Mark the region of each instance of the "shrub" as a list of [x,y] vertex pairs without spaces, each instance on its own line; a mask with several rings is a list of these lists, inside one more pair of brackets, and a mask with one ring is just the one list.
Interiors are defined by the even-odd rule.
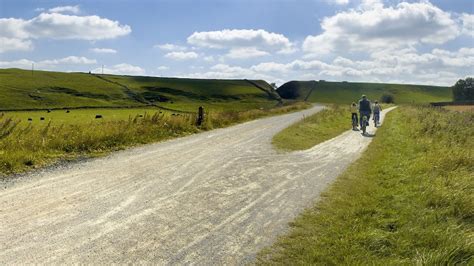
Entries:
[[384,103],[392,103],[396,102],[394,100],[394,96],[391,94],[383,94],[380,99],[381,102]]
[[474,79],[470,77],[469,77],[464,80],[462,79],[458,80],[454,86],[453,85],[452,90],[454,101],[474,101]]

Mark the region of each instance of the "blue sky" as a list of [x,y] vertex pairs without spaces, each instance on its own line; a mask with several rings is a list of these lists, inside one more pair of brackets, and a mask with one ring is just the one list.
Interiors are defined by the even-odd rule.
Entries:
[[225,0],[111,1],[26,1],[0,0],[0,68],[16,67],[30,68],[33,63],[37,69],[64,71],[87,71],[100,72],[103,64],[106,73],[122,74],[206,78],[257,78],[280,84],[289,80],[306,80],[315,79],[452,85],[456,80],[474,74],[474,1],[464,0],[413,1],[345,0]]

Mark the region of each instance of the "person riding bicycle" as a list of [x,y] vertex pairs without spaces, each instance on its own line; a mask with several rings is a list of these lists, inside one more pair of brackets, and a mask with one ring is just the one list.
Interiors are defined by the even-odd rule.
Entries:
[[367,99],[366,95],[362,95],[362,96],[361,100],[359,100],[359,104],[360,122],[361,129],[362,127],[363,117],[366,116],[367,120],[367,126],[369,123],[370,116],[372,112],[371,105],[370,101]]
[[358,109],[357,104],[354,102],[353,101],[350,107],[351,115],[351,120],[353,124],[353,129],[355,130],[357,128],[358,120],[358,113],[357,115]]
[[375,125],[376,127],[377,125],[377,124],[380,120],[380,113],[382,110],[382,108],[378,102],[379,101],[375,101],[373,108],[373,113],[374,117],[373,118]]

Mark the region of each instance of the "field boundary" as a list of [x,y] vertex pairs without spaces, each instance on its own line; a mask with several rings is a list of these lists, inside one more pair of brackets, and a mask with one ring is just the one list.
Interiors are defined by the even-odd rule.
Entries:
[[271,88],[268,90],[264,88],[255,82],[251,80],[245,79],[244,80],[246,81],[257,88],[265,92],[270,97],[276,100],[280,103],[283,103],[283,100],[281,96],[276,91]]
[[309,98],[317,84],[316,80],[315,82],[315,85],[311,87],[311,88],[304,100],[304,101],[308,101]]
[[105,77],[101,76],[97,74],[92,74],[93,76],[102,80],[118,86],[122,88],[125,94],[131,99],[135,101],[147,104],[149,104],[149,102],[142,98],[136,93],[134,92],[127,86],[118,82],[110,80]]

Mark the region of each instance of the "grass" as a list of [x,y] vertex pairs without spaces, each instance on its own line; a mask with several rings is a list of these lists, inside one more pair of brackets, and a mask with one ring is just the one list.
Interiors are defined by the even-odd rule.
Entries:
[[295,150],[301,150],[308,149],[318,144],[334,137],[351,128],[350,112],[349,107],[343,107],[340,105],[330,105],[329,107],[313,115],[303,119],[303,120],[283,130],[273,137],[272,143],[275,147],[281,150],[286,150],[290,151]]
[[359,160],[347,169],[314,206],[303,213],[292,223],[290,232],[279,239],[275,245],[263,251],[259,256],[258,264],[299,265],[448,265],[460,264],[472,265],[474,258],[474,163],[474,126],[474,114],[453,112],[435,108],[421,107],[402,107],[390,112],[376,137]]
[[277,91],[285,98],[283,94],[293,94],[296,99],[302,100],[306,98],[312,88],[314,88],[307,101],[313,102],[351,104],[351,102],[356,101],[360,98],[362,94],[366,94],[370,100],[379,100],[384,93],[393,94],[396,104],[411,103],[424,103],[444,101],[452,101],[452,93],[450,87],[429,86],[417,85],[374,83],[340,82],[327,82],[329,81],[315,83],[310,81],[292,81],[282,85]]
[[[73,110],[68,115],[64,112],[55,111],[51,113],[54,118],[49,121],[28,123],[19,121],[18,116],[0,115],[0,178],[4,178],[10,175],[49,165],[60,160],[72,160],[82,157],[89,157],[105,155],[112,151],[123,149],[131,146],[149,143],[191,134],[214,128],[223,127],[261,117],[289,112],[306,108],[311,105],[305,103],[293,103],[293,104],[266,109],[247,110],[242,112],[231,111],[219,112],[211,112],[206,114],[204,124],[200,127],[195,126],[196,114],[176,114],[149,109],[111,110],[100,110],[105,119],[96,120],[91,117],[99,110]],[[83,116],[81,122],[71,123],[71,116]]]
[[88,74],[82,73],[67,73],[43,71],[35,71],[33,75],[31,71],[15,69],[0,69],[0,109],[44,108],[65,107],[92,106],[110,106],[133,105],[141,104],[128,98],[121,88],[113,84],[106,82]]
[[[20,121],[20,123],[28,123],[36,125],[44,125],[50,122],[57,124],[80,124],[99,123],[105,121],[128,120],[128,118],[148,114],[152,114],[161,112],[163,113],[172,114],[172,112],[162,110],[152,107],[148,107],[146,108],[135,108],[113,109],[109,108],[87,109],[77,109],[69,110],[69,114],[64,110],[53,110],[49,113],[46,111],[23,111],[3,112],[6,116],[10,117],[14,120]],[[102,119],[95,119],[95,115],[102,115]],[[45,120],[39,120],[42,116]],[[32,121],[27,121],[30,117]]]
[[[270,108],[279,102],[270,96],[268,92],[258,88],[254,85],[245,80],[215,80],[147,77],[108,75],[93,75],[86,73],[67,73],[44,71],[31,71],[16,69],[0,69],[0,110],[40,109],[74,107],[137,107],[151,105],[157,105],[181,111],[190,111],[195,112],[200,105],[204,106],[207,110],[218,111],[236,110],[240,111],[261,108]],[[271,87],[264,81],[254,81],[263,88]]]
[[[261,90],[244,80],[223,80],[201,79],[171,78],[145,77],[108,75],[104,75],[105,78],[123,85],[138,93],[148,100],[152,101],[160,97],[168,99],[167,101],[161,101],[157,104],[164,107],[187,111],[194,111],[200,106],[215,111],[235,110],[239,111],[263,107],[267,108],[276,104],[275,100],[270,98],[267,92]],[[254,81],[263,87],[270,87],[265,81]]]
[[442,107],[444,108],[451,111],[464,112],[474,112],[474,105],[450,105]]

